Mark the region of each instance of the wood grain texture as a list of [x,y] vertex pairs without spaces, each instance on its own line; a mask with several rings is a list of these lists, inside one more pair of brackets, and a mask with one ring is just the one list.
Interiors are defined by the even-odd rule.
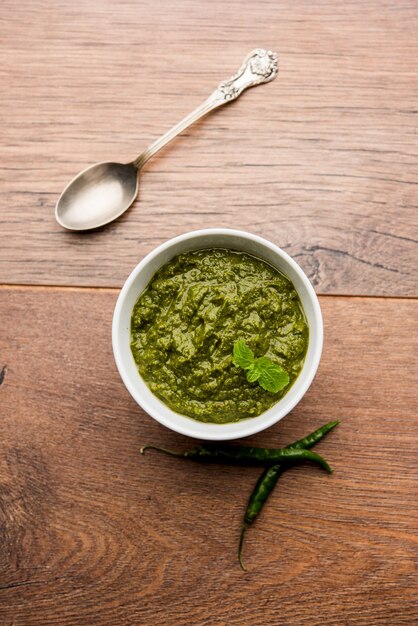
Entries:
[[0,392],[0,495],[1,511],[0,606],[1,624],[19,626],[123,626],[128,625],[274,626],[411,625],[418,621],[417,530],[417,414],[416,410],[417,336],[417,303],[411,300],[335,297],[321,298],[326,330],[325,350],[318,375],[304,400],[280,424],[250,439],[256,444],[283,445],[338,416],[343,424],[317,447],[336,470],[331,477],[313,467],[298,467],[284,474],[258,522],[248,532],[245,551],[249,574],[241,573],[236,558],[237,541],[245,503],[260,470],[253,468],[202,466],[155,455],[139,456],[139,447],[147,442],[180,448],[191,443],[156,423],[136,406],[118,377],[111,354],[110,327],[117,291],[2,287],[0,291],[0,366],[8,365]]
[[[167,238],[195,228],[221,226],[246,229],[269,238],[292,254],[302,265],[320,293],[394,295],[417,295],[418,184],[417,111],[418,6],[416,0],[323,0],[313,3],[306,0],[224,1],[76,0],[6,2],[2,3],[0,27],[2,99],[0,105],[2,150],[0,283],[119,286],[141,257]],[[235,103],[211,115],[162,152],[142,173],[139,201],[118,222],[98,232],[82,235],[65,233],[55,222],[53,212],[57,197],[72,176],[91,163],[103,160],[128,161],[198,104],[239,66],[246,53],[260,45],[280,52],[280,76],[275,82],[251,90]]]

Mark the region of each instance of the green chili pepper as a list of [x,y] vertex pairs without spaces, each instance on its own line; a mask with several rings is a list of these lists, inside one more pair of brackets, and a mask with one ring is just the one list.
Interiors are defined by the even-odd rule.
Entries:
[[301,448],[308,449],[317,443],[329,432],[341,422],[337,420],[328,423],[318,429],[307,436],[295,442],[286,447],[290,448]]
[[328,473],[332,473],[332,470],[326,461],[321,456],[302,448],[294,448],[290,447],[279,449],[272,449],[242,446],[206,444],[181,453],[172,451],[154,446],[144,446],[141,450],[142,454],[148,449],[152,449],[177,457],[185,458],[202,462],[207,462],[241,464],[266,464],[270,465],[280,463],[291,464],[297,461],[303,461],[307,460],[317,464],[324,468]]
[[[280,476],[285,471],[283,465],[279,464],[266,468],[258,480],[248,502],[240,537],[238,549],[238,556],[241,568],[246,571],[245,567],[242,560],[242,550],[245,531],[255,520],[258,515],[261,511],[270,494],[273,490]],[[318,442],[340,422],[338,421],[333,421],[321,427],[306,437],[295,442],[286,448],[288,449],[303,448],[310,448]]]
[[278,464],[266,468],[258,480],[248,502],[240,537],[238,549],[238,557],[241,568],[243,571],[247,571],[242,560],[242,551],[244,536],[246,529],[253,523],[263,507],[270,494],[274,488],[280,476],[284,471],[283,465]]

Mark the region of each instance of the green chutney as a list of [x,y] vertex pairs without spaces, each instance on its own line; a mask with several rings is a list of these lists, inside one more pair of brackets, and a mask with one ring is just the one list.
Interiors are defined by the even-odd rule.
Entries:
[[[131,350],[141,376],[155,395],[174,411],[203,422],[228,423],[256,416],[267,410],[286,394],[302,369],[308,345],[309,330],[299,297],[291,281],[267,263],[246,253],[222,249],[204,249],[178,255],[157,272],[134,304],[131,321]],[[279,393],[270,393],[261,388],[257,382],[248,383],[245,370],[232,365],[233,343],[242,338],[258,357],[265,355],[289,372],[290,384]]]

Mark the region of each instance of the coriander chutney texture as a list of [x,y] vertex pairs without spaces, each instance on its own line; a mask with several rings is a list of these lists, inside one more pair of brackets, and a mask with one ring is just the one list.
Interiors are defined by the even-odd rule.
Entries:
[[[258,415],[270,408],[287,392],[301,371],[308,346],[309,330],[299,297],[291,281],[267,263],[248,254],[221,249],[204,249],[178,255],[158,271],[138,298],[133,309],[131,323],[131,349],[140,374],[154,394],[173,410],[203,422],[227,423]],[[249,383],[243,370],[232,365],[233,343],[242,338],[257,356],[265,355],[285,369],[290,377],[289,386],[277,393],[268,393],[256,383]]]

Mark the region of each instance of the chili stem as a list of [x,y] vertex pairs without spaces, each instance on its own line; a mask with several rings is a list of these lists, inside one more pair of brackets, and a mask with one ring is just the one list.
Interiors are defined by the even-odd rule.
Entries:
[[167,449],[151,445],[146,445],[140,448],[140,453],[145,455],[145,451],[150,449],[162,452],[165,454],[176,457],[180,457],[182,458],[184,457],[184,453],[172,451]]
[[241,531],[238,549],[238,557],[241,569],[246,572],[247,572],[247,570],[243,562],[242,557],[242,550],[245,531],[247,530],[248,526],[248,524],[244,524]]

